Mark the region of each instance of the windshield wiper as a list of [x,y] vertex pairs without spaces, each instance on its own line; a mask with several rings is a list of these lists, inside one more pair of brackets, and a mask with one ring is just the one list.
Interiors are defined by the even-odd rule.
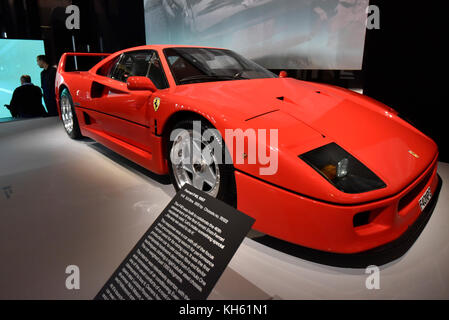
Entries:
[[244,79],[249,79],[249,78],[242,76],[243,71],[237,73],[232,77],[235,79],[241,79],[246,80]]

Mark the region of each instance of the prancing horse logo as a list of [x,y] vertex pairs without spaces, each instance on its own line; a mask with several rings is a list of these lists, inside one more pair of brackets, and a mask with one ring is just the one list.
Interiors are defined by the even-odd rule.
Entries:
[[158,111],[160,104],[160,98],[156,97],[153,101],[153,103],[154,111]]

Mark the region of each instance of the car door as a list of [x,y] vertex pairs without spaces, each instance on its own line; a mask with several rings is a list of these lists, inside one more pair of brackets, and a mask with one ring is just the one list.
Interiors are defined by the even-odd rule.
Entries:
[[153,93],[150,91],[134,91],[128,90],[126,80],[132,76],[145,76],[150,78],[158,89],[163,89],[168,87],[167,82],[164,74],[156,51],[152,50],[140,50],[123,53],[111,70],[109,75],[98,80],[99,85],[102,87],[101,96],[96,103],[96,110],[107,116],[102,126],[104,131],[111,136],[141,149],[151,152],[150,147],[150,129],[151,131],[150,115],[152,108]]

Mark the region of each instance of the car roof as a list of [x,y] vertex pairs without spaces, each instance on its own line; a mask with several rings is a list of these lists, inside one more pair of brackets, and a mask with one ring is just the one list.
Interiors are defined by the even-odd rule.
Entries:
[[151,45],[146,45],[129,48],[122,50],[124,52],[129,51],[151,49],[157,50],[161,50],[167,48],[199,48],[218,49],[225,49],[223,48],[205,46],[187,45],[166,44],[153,44]]

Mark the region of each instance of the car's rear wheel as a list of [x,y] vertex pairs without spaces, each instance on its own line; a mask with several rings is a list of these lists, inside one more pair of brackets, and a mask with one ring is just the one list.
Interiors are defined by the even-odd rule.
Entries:
[[[226,158],[227,149],[218,131],[205,121],[197,120],[184,120],[175,125],[168,138],[168,161],[171,180],[174,186],[177,191],[187,184],[191,185],[200,190],[233,206],[236,206],[236,192],[234,170],[232,163],[226,163],[225,159],[230,159],[229,154]],[[201,134],[194,134],[194,121],[200,124],[201,130]],[[209,139],[202,139],[202,134],[209,129]]]
[[61,115],[62,121],[67,134],[73,139],[78,139],[82,137],[77,117],[74,108],[72,99],[69,90],[65,88],[61,91],[60,100]]

